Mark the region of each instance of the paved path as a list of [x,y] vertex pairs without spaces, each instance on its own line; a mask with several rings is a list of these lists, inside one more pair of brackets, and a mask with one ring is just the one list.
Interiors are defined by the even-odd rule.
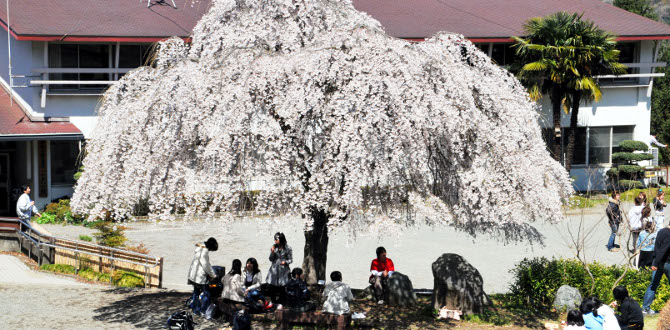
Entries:
[[0,255],[0,284],[5,285],[13,285],[17,284],[26,285],[36,285],[40,286],[44,285],[57,286],[82,286],[84,284],[73,279],[65,278],[41,272],[33,271],[16,257],[9,255]]
[[[475,238],[451,228],[438,228],[422,226],[406,228],[400,236],[392,236],[382,232],[381,238],[375,233],[353,237],[344,232],[337,232],[331,235],[328,254],[328,272],[339,269],[343,274],[344,280],[357,289],[367,286],[368,271],[376,246],[384,245],[399,271],[405,273],[412,279],[415,288],[433,288],[431,263],[444,253],[458,253],[480,271],[483,277],[485,289],[488,293],[507,292],[512,277],[508,270],[524,258],[543,257],[573,257],[571,246],[571,233],[575,236],[580,227],[593,231],[586,241],[587,258],[610,264],[620,264],[626,261],[623,254],[607,252],[605,245],[610,231],[601,208],[589,209],[584,215],[574,213],[562,224],[535,223],[536,227],[546,238],[544,246],[521,243],[506,245],[496,239],[482,235]],[[186,279],[195,243],[204,241],[210,236],[216,237],[219,242],[219,251],[211,254],[210,259],[213,264],[229,267],[234,258],[242,259],[243,264],[248,257],[256,257],[264,276],[269,268],[269,250],[273,242],[273,234],[277,231],[284,232],[293,251],[294,262],[292,267],[301,267],[304,239],[301,220],[296,217],[277,221],[255,218],[241,218],[227,227],[216,221],[160,222],[132,222],[126,225],[130,227],[126,232],[130,244],[144,243],[152,253],[165,257],[164,286],[172,289],[189,290]],[[79,234],[91,235],[92,229],[76,226],[49,225],[44,227],[54,234],[77,238]]]

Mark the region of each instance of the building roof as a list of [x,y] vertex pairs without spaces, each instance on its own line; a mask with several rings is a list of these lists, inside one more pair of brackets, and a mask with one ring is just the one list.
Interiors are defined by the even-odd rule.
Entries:
[[[598,0],[378,0],[353,0],[354,6],[380,21],[390,35],[400,38],[421,39],[431,36],[440,31],[459,33],[475,41],[498,41],[523,34],[523,25],[529,18],[543,16],[559,11],[583,13],[585,18],[592,20],[600,27],[618,35],[623,39],[670,39],[670,26],[628,12]],[[151,0],[151,6],[147,7],[147,1],[129,0],[106,1],[96,0],[26,0],[9,2],[11,33],[19,40],[152,42],[172,36],[189,37],[197,21],[210,8],[212,0],[174,0],[178,8],[170,6],[171,0]],[[6,6],[0,4],[0,22],[6,30]]]
[[10,102],[10,96],[4,88],[0,88],[0,140],[12,139],[13,140],[18,140],[26,138],[37,138],[48,139],[52,137],[57,138],[63,138],[63,136],[84,138],[82,132],[73,124],[69,122],[39,122],[30,120],[16,102]]

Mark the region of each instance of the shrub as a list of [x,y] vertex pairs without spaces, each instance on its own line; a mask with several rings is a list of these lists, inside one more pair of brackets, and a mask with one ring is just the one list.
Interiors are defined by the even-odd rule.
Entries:
[[110,282],[110,275],[106,273],[103,273],[97,272],[89,268],[84,268],[86,269],[83,269],[78,272],[78,276],[91,281],[108,282]]
[[116,271],[113,277],[112,276],[112,281],[115,286],[124,287],[144,287],[144,278],[136,273],[123,271]]
[[142,243],[138,244],[140,245],[134,246],[126,246],[125,249],[138,253],[145,254],[149,254],[150,252],[149,248],[145,245]]
[[92,238],[90,236],[86,235],[82,235],[84,234],[80,235],[79,234],[79,239],[83,241],[90,242],[92,242]]
[[638,165],[621,165],[617,168],[619,172],[621,172],[632,175],[635,174],[639,174],[643,171],[643,167]]
[[612,154],[612,159],[614,162],[629,161],[627,162],[634,161],[640,161],[649,160],[653,159],[653,155],[648,153],[634,153],[622,152],[619,152]]
[[75,274],[75,267],[71,265],[59,264],[45,264],[40,267],[41,271],[42,270],[66,274]]
[[637,151],[648,151],[649,148],[647,144],[641,141],[629,140],[625,140],[621,142],[620,142],[618,146],[624,151],[628,152]]
[[62,223],[64,222],[72,224],[78,224],[83,222],[83,217],[73,214],[70,207],[70,199],[61,199],[56,202],[51,203],[46,206],[44,210],[43,214],[49,214],[55,216],[56,223]]
[[94,233],[97,243],[104,246],[115,247],[119,247],[123,246],[127,239],[124,234],[126,227],[119,225],[114,224],[111,222],[98,222],[94,227],[98,229],[98,232]]
[[57,220],[56,216],[52,214],[44,212],[43,214],[42,212],[41,217],[39,217],[33,216],[31,220],[32,220],[39,224],[53,224],[58,223]]
[[[550,309],[558,289],[561,285],[569,285],[578,289],[584,297],[588,295],[592,282],[586,271],[578,260],[572,259],[555,259],[539,258],[529,259],[525,258],[509,271],[515,276],[510,286],[511,296],[516,303],[535,306],[539,309]],[[624,268],[620,266],[608,266],[596,262],[588,265],[595,279],[595,286],[592,295],[599,297],[603,302],[609,302],[613,300],[612,291],[615,281],[624,273]],[[625,276],[619,284],[627,287],[631,296],[641,303],[645,291],[651,280],[651,271],[629,269]],[[662,281],[656,293],[656,299],[651,307],[658,311],[670,297],[670,288],[667,281]]]
[[643,186],[642,182],[635,180],[619,180],[618,183],[619,187],[624,190],[635,189],[639,189],[643,187]]

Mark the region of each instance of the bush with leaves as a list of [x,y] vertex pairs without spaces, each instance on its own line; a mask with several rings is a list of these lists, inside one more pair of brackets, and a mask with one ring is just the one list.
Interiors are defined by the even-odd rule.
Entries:
[[654,157],[648,153],[636,153],[636,151],[641,151],[646,152],[649,148],[646,143],[640,141],[630,140],[626,140],[619,143],[619,147],[625,151],[612,154],[612,160],[616,165],[606,173],[612,180],[614,185],[619,187],[622,190],[627,190],[636,188],[640,188],[644,185],[637,179],[643,176],[643,167],[638,165],[637,162],[642,161],[649,160]]
[[[577,288],[584,297],[592,295],[607,303],[613,301],[612,290],[616,281],[621,277],[625,270],[622,266],[605,265],[597,262],[589,263],[589,268],[595,279],[594,284],[580,261],[573,259],[551,259],[543,258],[525,259],[518,263],[510,272],[514,277],[512,284],[510,285],[511,297],[517,304],[524,304],[546,310],[551,309],[558,288],[563,285],[567,285]],[[651,271],[629,269],[618,285],[626,286],[631,296],[640,303],[651,278]],[[656,299],[652,305],[652,309],[659,310],[670,297],[670,288],[667,281],[662,281],[656,293]],[[593,291],[590,290],[593,284]]]
[[120,247],[124,245],[127,240],[124,234],[126,227],[116,224],[112,222],[100,222],[93,227],[99,230],[93,234],[96,238],[96,242],[100,245],[112,247]]

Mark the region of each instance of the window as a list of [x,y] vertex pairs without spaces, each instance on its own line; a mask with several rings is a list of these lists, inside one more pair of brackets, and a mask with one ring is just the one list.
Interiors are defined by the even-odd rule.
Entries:
[[[102,69],[111,67],[112,60],[111,45],[105,44],[49,44],[49,68],[56,68],[91,69]],[[50,80],[77,80],[82,81],[111,80],[110,74],[106,73],[50,73]],[[76,85],[71,85],[51,85],[49,89],[60,90],[98,90],[106,88],[107,85],[92,85],[88,84]]]
[[80,165],[78,158],[79,154],[79,141],[51,141],[50,145],[51,165],[51,185],[75,185],[74,174],[77,172]]
[[479,48],[482,52],[488,55],[489,53],[489,43],[478,43],[474,45]]
[[[80,69],[103,69],[124,68],[133,69],[146,64],[150,53],[151,44],[121,44],[118,49],[118,62],[116,57],[117,53],[117,44],[83,44],[49,43],[48,48],[48,57],[49,68],[72,69],[76,71]],[[49,73],[49,80],[84,81],[107,81],[119,79],[123,74],[119,73],[99,72],[86,73],[76,72],[71,73]],[[109,85],[72,84],[55,85],[48,86],[51,91],[80,91],[99,92]]]
[[515,60],[515,51],[512,44],[506,44],[494,43],[492,47],[491,57],[498,65],[503,66],[507,66],[512,64]]
[[[607,164],[611,163],[611,155],[621,150],[618,146],[621,141],[633,139],[634,126],[608,126],[606,127],[578,127],[576,132],[573,165],[584,165]],[[545,128],[542,132],[550,152],[553,152],[551,145],[553,145],[553,128]],[[569,128],[562,128],[562,152],[561,159],[563,159],[567,151]],[[588,156],[587,153],[587,144],[588,146]]]

